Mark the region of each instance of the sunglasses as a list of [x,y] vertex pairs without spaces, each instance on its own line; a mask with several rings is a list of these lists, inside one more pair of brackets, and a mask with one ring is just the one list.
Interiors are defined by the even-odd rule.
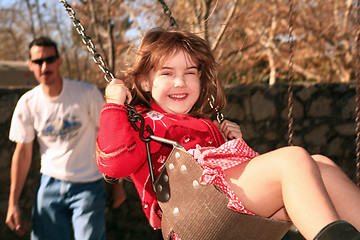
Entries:
[[49,63],[54,63],[57,59],[59,57],[55,56],[50,56],[52,57],[49,57],[41,59],[32,60],[30,60],[34,63],[41,66],[44,62]]

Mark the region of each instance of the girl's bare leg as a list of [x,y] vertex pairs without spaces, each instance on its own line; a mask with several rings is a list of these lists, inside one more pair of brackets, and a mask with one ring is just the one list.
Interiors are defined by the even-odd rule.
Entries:
[[284,207],[295,225],[306,239],[313,239],[316,234],[324,227],[328,224],[339,219],[335,209],[325,188],[318,166],[314,160],[303,148],[297,147],[284,147],[257,157],[252,160],[225,171],[225,178],[241,201],[245,207],[256,214],[262,216],[269,217]]
[[347,176],[335,163],[328,158],[324,156],[320,155],[313,155],[312,157],[317,163],[319,167],[323,181],[338,214],[339,214],[340,218],[349,222],[360,231],[360,190]]

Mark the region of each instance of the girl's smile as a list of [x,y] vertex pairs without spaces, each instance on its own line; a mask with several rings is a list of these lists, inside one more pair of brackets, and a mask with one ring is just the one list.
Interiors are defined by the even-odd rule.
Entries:
[[176,99],[180,100],[184,99],[187,95],[188,94],[173,94],[168,96],[171,98],[174,98],[176,101]]

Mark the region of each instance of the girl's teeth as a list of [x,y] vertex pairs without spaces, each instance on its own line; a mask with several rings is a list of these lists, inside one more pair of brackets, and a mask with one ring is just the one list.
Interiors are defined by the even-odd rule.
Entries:
[[175,98],[183,98],[187,95],[186,94],[182,94],[180,95],[170,95],[170,97]]

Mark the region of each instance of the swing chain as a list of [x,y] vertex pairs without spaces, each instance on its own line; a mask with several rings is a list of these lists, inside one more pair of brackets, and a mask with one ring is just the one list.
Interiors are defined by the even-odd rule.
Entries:
[[75,12],[71,6],[65,1],[67,0],[59,0],[63,5],[65,9],[67,12],[68,17],[71,19],[73,24],[76,29],[77,33],[82,37],[82,41],[85,46],[86,44],[86,46],[88,50],[93,56],[93,60],[98,66],[102,71],[104,73],[104,77],[107,82],[110,82],[114,77],[113,73],[108,69],[104,60],[102,56],[95,50],[95,46],[92,40],[89,36],[86,35],[84,26],[82,24],[77,18]]
[[165,16],[166,15],[169,19],[169,21],[172,29],[177,28],[179,27],[175,20],[172,16],[171,10],[168,7],[164,0],[159,0],[157,1],[161,3],[159,4],[162,4]]
[[289,59],[288,68],[289,66],[288,75],[288,79],[289,83],[288,90],[288,137],[289,137],[288,141],[288,145],[292,146],[293,144],[293,136],[294,132],[293,125],[293,92],[292,88],[293,78],[293,30],[293,14],[294,16],[293,9],[293,4],[292,0],[289,0],[289,30],[288,28],[289,34]]
[[220,112],[218,108],[219,107],[214,107],[215,105],[215,99],[213,95],[212,94],[210,98],[208,98],[208,100],[209,104],[212,109],[215,110],[216,114],[217,121],[220,123],[222,123],[224,119],[224,117],[223,113]]

